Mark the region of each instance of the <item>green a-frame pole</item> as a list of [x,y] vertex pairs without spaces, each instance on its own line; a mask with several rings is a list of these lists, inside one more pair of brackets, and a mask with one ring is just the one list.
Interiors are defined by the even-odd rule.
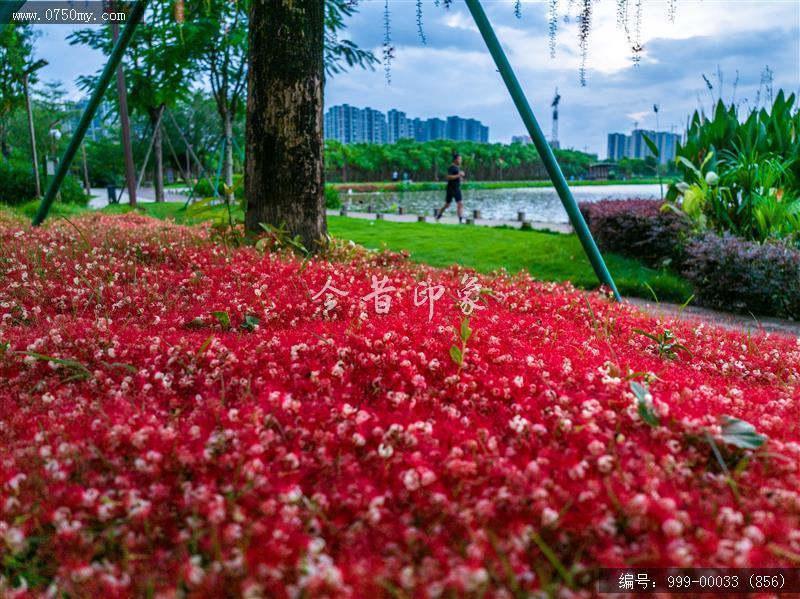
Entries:
[[13,14],[18,11],[25,4],[25,0],[0,0],[0,32],[5,26],[5,25],[11,22]]
[[33,226],[38,226],[44,221],[73,160],[82,143],[86,133],[94,117],[98,107],[135,32],[137,26],[142,19],[146,6],[146,0],[135,1],[128,15],[125,27],[114,46],[81,118],[68,146],[63,155],[56,171],[50,182],[46,193],[32,222]]
[[535,146],[543,162],[547,172],[569,217],[570,221],[599,280],[610,288],[616,300],[621,302],[621,297],[611,275],[571,192],[554,154],[541,129],[497,37],[479,0],[464,0],[488,48]]
[[[479,0],[465,0],[466,3],[504,81],[519,113],[540,156],[586,254],[599,280],[610,288],[616,300],[621,302],[621,297],[611,275],[580,211],[557,161],[537,121],[522,89],[487,17]],[[134,5],[124,29],[113,49],[84,113],[43,199],[33,222],[34,227],[41,224],[47,215],[59,188],[82,141],[113,75],[144,13],[147,0],[138,0]],[[18,9],[24,2],[0,1],[1,16]]]

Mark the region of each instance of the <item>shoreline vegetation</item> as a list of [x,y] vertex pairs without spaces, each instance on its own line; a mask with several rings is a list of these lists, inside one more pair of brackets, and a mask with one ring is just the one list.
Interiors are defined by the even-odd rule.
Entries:
[[[406,183],[402,182],[365,182],[327,183],[341,193],[351,189],[355,193],[407,192],[428,191],[443,189],[445,182],[441,181],[423,181]],[[468,190],[512,189],[519,188],[553,188],[552,183],[548,180],[522,180],[518,181],[465,181],[462,185],[462,189]],[[660,182],[658,178],[635,178],[627,180],[583,180],[569,181],[569,187],[583,187],[621,185],[656,185]],[[663,178],[662,182],[667,185],[671,182],[672,178]]]

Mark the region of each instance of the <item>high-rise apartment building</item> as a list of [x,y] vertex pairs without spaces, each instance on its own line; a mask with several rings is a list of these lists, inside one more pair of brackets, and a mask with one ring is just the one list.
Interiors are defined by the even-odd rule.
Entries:
[[426,125],[426,122],[419,118],[414,118],[411,122],[411,130],[412,136],[414,140],[420,142],[424,142],[429,141],[428,132]]
[[608,136],[608,141],[607,156],[608,160],[617,161],[623,159],[627,154],[627,136],[622,133],[610,133]]
[[681,139],[680,135],[669,132],[659,132],[657,135],[657,139],[656,144],[660,154],[660,163],[665,164],[674,161],[676,157],[677,146]]
[[446,138],[451,140],[460,141],[466,140],[467,127],[466,126],[467,120],[457,116],[448,116],[446,126]]
[[426,124],[426,133],[428,141],[438,140],[446,138],[446,124],[444,120],[436,117],[427,119]]
[[347,104],[331,107],[324,117],[325,134],[327,138],[335,139],[345,144],[355,143],[359,143],[363,141],[363,130],[360,110]]
[[408,121],[406,113],[395,109],[390,109],[387,114],[387,139],[388,143],[395,143],[401,139],[412,137],[413,139],[413,132],[409,132]]
[[645,136],[655,144],[659,152],[659,164],[665,164],[675,159],[677,146],[681,136],[668,132],[657,132],[649,130],[634,129],[629,136],[618,132],[608,134],[607,159],[617,161],[623,158],[645,159],[654,155],[646,141]]
[[450,116],[445,120],[438,118],[409,118],[406,113],[395,109],[389,110],[386,115],[380,111],[368,107],[361,109],[345,104],[330,107],[324,115],[325,138],[336,140],[343,144],[360,143],[393,143],[406,138],[421,142],[443,139],[489,143],[489,128],[476,119],[466,119],[456,116]]
[[380,111],[368,107],[361,110],[360,116],[362,124],[363,137],[362,141],[366,143],[381,144],[387,142],[387,123],[385,115]]

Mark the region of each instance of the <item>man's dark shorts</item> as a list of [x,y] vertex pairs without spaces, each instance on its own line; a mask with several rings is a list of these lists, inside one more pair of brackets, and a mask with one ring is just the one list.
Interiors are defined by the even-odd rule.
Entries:
[[450,205],[454,198],[457,203],[462,203],[462,195],[460,189],[452,190],[448,189],[446,192],[446,205]]

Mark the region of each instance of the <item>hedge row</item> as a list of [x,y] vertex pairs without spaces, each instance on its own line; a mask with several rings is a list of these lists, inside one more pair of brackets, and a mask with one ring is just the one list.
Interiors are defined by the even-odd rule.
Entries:
[[660,203],[652,200],[633,199],[629,200],[605,200],[594,203],[582,203],[580,209],[601,250],[638,258],[653,267],[672,266],[693,285],[697,304],[723,310],[800,319],[800,249],[779,242],[759,243],[746,241],[731,235],[719,236],[711,232],[701,236],[692,236],[689,224],[675,213],[662,211]]
[[687,258],[682,273],[690,282],[695,289],[698,302],[705,306],[740,312],[800,319],[800,251],[778,242],[756,243],[729,235],[722,237],[715,234],[708,234],[703,237],[691,240],[686,247]]
[[[20,166],[0,158],[0,203],[14,206],[24,204],[36,197],[35,179],[31,167]],[[60,191],[62,202],[81,205],[86,205],[89,199],[86,195],[79,181],[73,177],[68,175],[63,182]],[[48,180],[44,179],[41,185],[46,186]]]
[[688,223],[674,212],[665,212],[660,209],[660,203],[647,199],[631,199],[629,200],[604,200],[597,202],[580,204],[580,209],[599,246],[604,250],[636,258],[655,268],[678,262],[683,258],[676,240],[685,239],[689,233]]

